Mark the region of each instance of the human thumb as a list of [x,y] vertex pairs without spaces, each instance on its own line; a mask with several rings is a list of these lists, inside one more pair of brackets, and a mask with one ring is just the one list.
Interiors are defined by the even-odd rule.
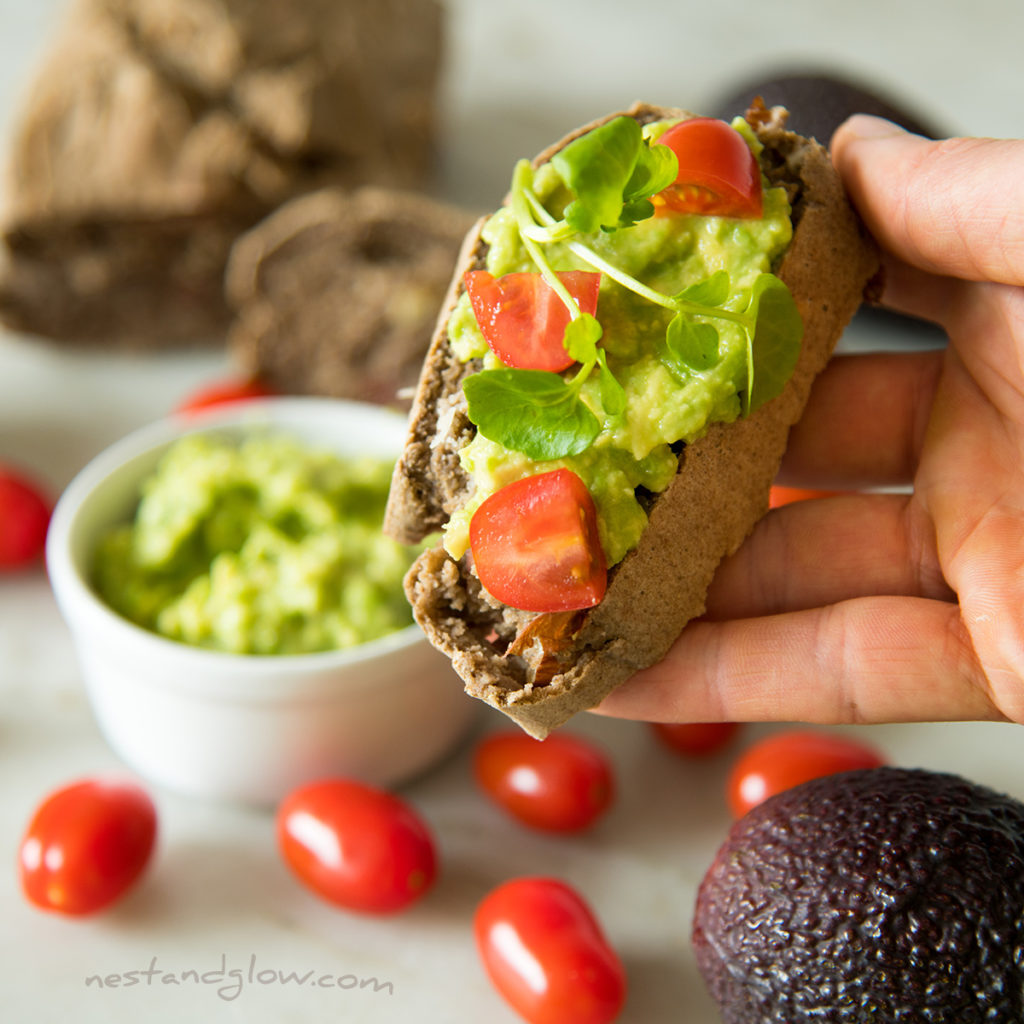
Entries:
[[962,138],[934,141],[905,131],[896,124],[870,115],[854,115],[838,128],[831,143],[832,159],[856,208],[879,243],[905,261],[930,272],[973,280],[990,280],[1013,284],[1024,284],[1024,141]]

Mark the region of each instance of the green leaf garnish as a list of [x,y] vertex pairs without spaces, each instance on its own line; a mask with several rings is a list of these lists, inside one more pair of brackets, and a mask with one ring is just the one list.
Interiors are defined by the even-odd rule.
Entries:
[[567,324],[563,337],[563,345],[570,356],[578,362],[585,364],[592,364],[598,357],[597,343],[602,335],[602,329],[596,318],[591,315],[578,312],[578,315]]
[[760,274],[752,287],[752,297],[746,311],[747,318],[753,320],[753,327],[748,329],[748,386],[745,404],[747,415],[780,394],[794,369],[800,352],[803,329],[801,316],[791,293],[780,279],[770,274]]
[[467,377],[463,383],[470,419],[485,437],[510,449],[519,451],[535,461],[544,461],[578,454],[588,448],[600,431],[601,423],[580,398],[576,377],[570,382],[558,374],[546,371],[504,368],[482,371]]
[[565,224],[574,231],[585,234],[630,225],[653,215],[654,209],[648,198],[672,183],[677,175],[679,161],[668,146],[652,146],[644,139],[642,128],[632,117],[620,116],[578,138],[552,157],[551,162],[566,185],[577,197],[564,209]]
[[673,150],[667,145],[652,145],[644,143],[638,152],[635,166],[623,192],[623,198],[626,203],[655,195],[674,183],[678,173],[678,160]]
[[707,278],[690,286],[673,297],[675,301],[713,307],[722,305],[728,300],[731,289],[731,282],[728,272],[724,270],[719,270]]
[[576,199],[565,208],[565,222],[574,230],[583,233],[590,233],[604,226],[617,226],[623,203],[624,191],[634,172],[640,151],[644,146],[641,127],[633,118],[622,116],[611,120],[578,138],[552,157],[551,162],[568,188],[575,194]]
[[624,202],[616,228],[601,228],[607,232],[625,227],[629,227],[638,222],[650,218],[654,213],[654,205],[647,198]]
[[662,355],[670,370],[684,381],[694,371],[706,370],[715,365],[719,357],[719,337],[717,329],[711,324],[701,321],[695,321],[681,312],[669,323]]
[[604,349],[598,349],[597,358],[600,369],[599,384],[599,391],[603,408],[606,414],[610,416],[620,415],[626,409],[627,399],[625,390],[615,377],[607,364],[607,357]]

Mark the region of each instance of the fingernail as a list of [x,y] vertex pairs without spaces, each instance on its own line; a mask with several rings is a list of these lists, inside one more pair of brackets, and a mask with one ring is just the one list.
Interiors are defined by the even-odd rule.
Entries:
[[855,114],[850,117],[842,127],[849,134],[857,138],[867,140],[897,136],[907,134],[899,125],[886,119],[872,115],[864,114]]

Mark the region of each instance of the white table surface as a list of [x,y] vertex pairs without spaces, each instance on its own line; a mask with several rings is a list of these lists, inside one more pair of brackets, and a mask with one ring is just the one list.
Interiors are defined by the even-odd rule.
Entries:
[[[32,910],[19,896],[14,865],[17,842],[35,804],[51,788],[83,775],[124,771],[94,726],[69,640],[42,571],[0,580],[0,1015],[9,1024],[223,1021],[512,1022],[517,1019],[492,992],[478,964],[470,933],[472,909],[488,887],[513,874],[551,872],[567,878],[588,897],[627,964],[631,986],[624,1022],[710,1024],[717,1019],[696,972],[688,940],[694,891],[729,823],[721,791],[729,756],[693,767],[654,747],[644,726],[580,716],[570,726],[605,743],[618,769],[620,800],[605,820],[584,838],[556,839],[528,834],[483,802],[470,783],[466,748],[404,791],[437,832],[442,863],[441,881],[427,899],[399,919],[368,919],[333,910],[299,888],[277,860],[269,814],[203,803],[155,790],[162,828],[157,855],[145,882],[115,910],[91,920],[69,921]],[[954,131],[1013,136],[1024,133],[1019,42],[1024,35],[1024,7],[1016,0],[918,4],[799,2],[770,5],[723,0],[713,3],[520,0],[513,4],[460,0],[451,3],[450,44],[437,193],[476,206],[490,206],[501,196],[514,158],[532,154],[575,124],[640,98],[700,110],[741,78],[782,67],[832,67],[878,82]],[[0,330],[0,455],[32,467],[56,494],[94,453],[169,407],[185,392],[230,368],[222,351],[136,356],[74,351]],[[1022,735],[1015,725],[921,724],[856,729],[898,763],[953,770],[1024,798]],[[62,9],[55,0],[0,0],[0,149],[30,69]],[[863,319],[852,327],[844,344],[857,348],[920,343],[889,324]],[[277,971],[378,981],[355,991],[282,982]],[[143,970],[154,965],[151,982],[117,989],[86,988],[86,977]],[[188,971],[207,975],[207,983],[177,982]],[[495,716],[481,715],[481,729],[502,726]],[[771,727],[748,730],[745,742]]]

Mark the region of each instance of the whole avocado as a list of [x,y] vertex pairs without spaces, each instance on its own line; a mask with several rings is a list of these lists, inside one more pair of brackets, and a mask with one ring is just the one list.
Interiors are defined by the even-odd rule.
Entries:
[[770,798],[735,823],[700,885],[692,934],[699,969],[727,1024],[892,1024],[1020,1024],[1024,1019],[1024,804],[956,776],[923,770],[885,767],[818,778]]

